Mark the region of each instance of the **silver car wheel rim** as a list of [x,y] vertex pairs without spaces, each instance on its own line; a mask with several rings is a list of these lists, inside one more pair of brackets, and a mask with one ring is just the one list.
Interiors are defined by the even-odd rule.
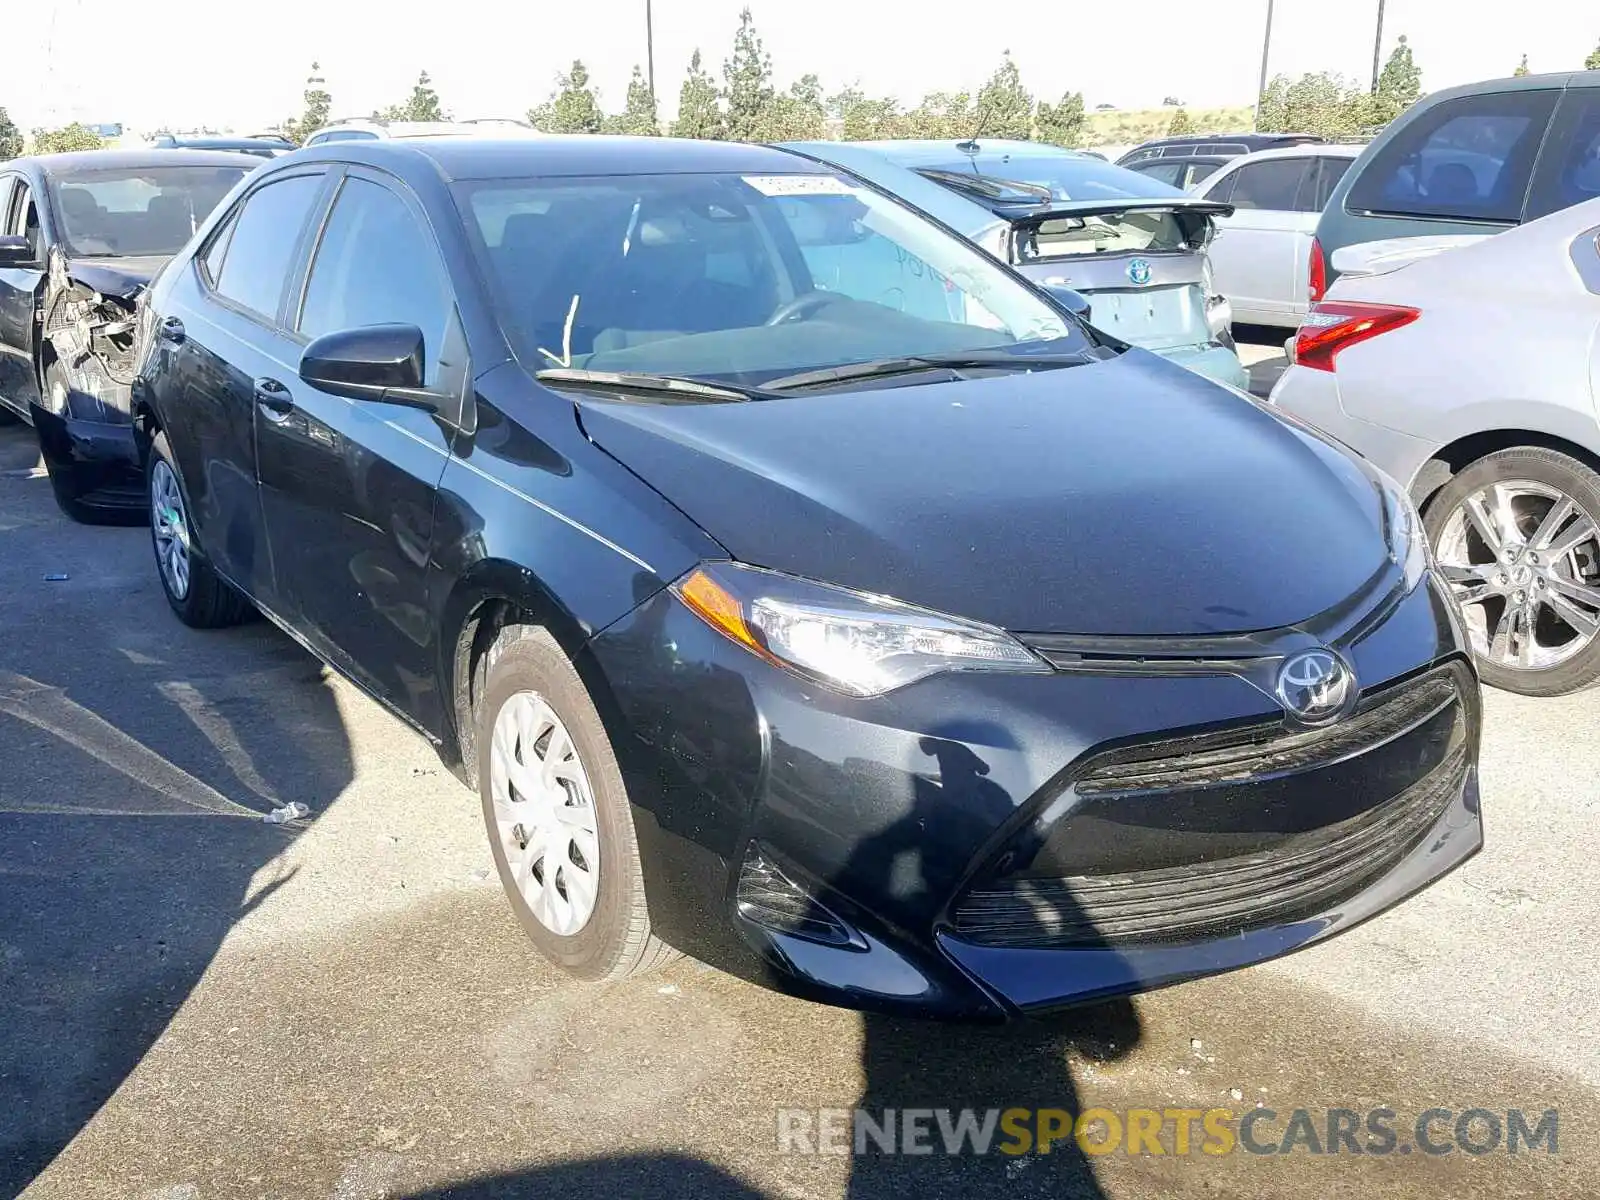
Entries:
[[174,472],[166,462],[158,460],[153,466],[151,484],[151,519],[159,568],[169,592],[179,601],[186,598],[190,584],[190,544],[183,501]]
[[494,831],[519,894],[541,924],[557,935],[570,936],[585,928],[596,907],[601,862],[593,790],[568,730],[546,701],[534,692],[520,692],[506,700],[494,722],[490,759],[490,784],[494,815]]
[[1518,671],[1544,671],[1560,665],[1588,648],[1600,630],[1600,529],[1592,514],[1559,489],[1540,482],[1516,480],[1491,484],[1468,495],[1448,516],[1435,549],[1440,570],[1462,607],[1475,654],[1495,666]]

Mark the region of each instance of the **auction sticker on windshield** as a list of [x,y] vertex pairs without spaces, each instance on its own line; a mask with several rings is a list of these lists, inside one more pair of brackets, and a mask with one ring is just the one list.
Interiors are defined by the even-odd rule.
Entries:
[[763,195],[771,197],[806,195],[855,195],[857,189],[838,177],[829,175],[791,175],[751,176],[747,175],[740,178]]

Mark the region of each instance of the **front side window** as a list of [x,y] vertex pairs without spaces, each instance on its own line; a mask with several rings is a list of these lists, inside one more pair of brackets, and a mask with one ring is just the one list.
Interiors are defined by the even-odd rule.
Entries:
[[385,187],[365,179],[351,178],[342,185],[325,227],[309,276],[298,330],[307,337],[366,326],[395,323],[414,325],[423,331],[428,383],[433,383],[452,306],[434,243],[399,196]]
[[1218,194],[1214,198],[1225,199],[1239,209],[1253,209],[1279,211],[1311,211],[1310,190],[1306,185],[1316,161],[1304,158],[1265,159],[1246,165],[1236,171],[1231,191],[1225,196]]
[[1534,164],[1558,94],[1546,89],[1472,95],[1442,103],[1416,117],[1373,157],[1353,184],[1346,203],[1349,210],[1396,215],[1512,223],[1520,220]]
[[219,295],[266,318],[275,319],[304,223],[320,193],[325,178],[319,174],[294,176],[267,184],[248,195],[233,221],[215,288]]
[[755,384],[782,374],[876,359],[1070,339],[1067,349],[1091,346],[1082,330],[982,251],[885,196],[835,175],[683,175],[481,181],[456,185],[458,203],[497,295],[502,321],[524,365],[719,377]]
[[181,167],[79,169],[52,177],[50,185],[61,234],[69,254],[89,256],[170,256],[180,249],[247,172],[243,167]]

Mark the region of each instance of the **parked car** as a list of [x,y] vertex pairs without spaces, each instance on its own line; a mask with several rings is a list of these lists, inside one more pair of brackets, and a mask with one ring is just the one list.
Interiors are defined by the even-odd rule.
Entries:
[[1272,402],[1341,438],[1405,484],[1419,503],[1441,572],[1451,582],[1486,682],[1523,694],[1546,696],[1571,692],[1600,679],[1600,436],[1595,406],[1600,370],[1600,201],[1590,201],[1492,238],[1410,239],[1341,248],[1333,257],[1339,277],[1308,317],[1294,346],[1295,363],[1276,386]]
[[1235,159],[1196,189],[1199,196],[1231,205],[1233,213],[1217,217],[1217,233],[1210,250],[1215,286],[1229,301],[1236,322],[1297,328],[1308,307],[1310,244],[1325,203],[1362,148],[1354,144],[1312,144],[1256,152]]
[[1325,140],[1318,136],[1306,134],[1250,134],[1221,134],[1183,135],[1146,142],[1118,158],[1117,164],[1184,190],[1192,190],[1237,157],[1267,149],[1319,143]]
[[35,425],[55,497],[66,515],[81,521],[143,519],[146,509],[130,422],[129,391],[134,372],[134,316],[138,297],[169,255],[183,246],[221,198],[262,160],[249,156],[205,151],[145,149],[96,151],[24,157],[0,164],[0,419],[20,419]]
[[149,143],[154,147],[166,149],[177,148],[219,150],[249,154],[266,158],[277,157],[291,152],[296,148],[294,143],[285,138],[275,135],[254,135],[246,137],[226,135],[168,134],[157,134]]
[[[672,945],[770,986],[845,1005],[970,1017],[1013,1016],[1240,966],[1328,937],[1402,900],[1478,850],[1477,684],[1406,498],[1385,476],[1257,403],[1083,325],[1020,276],[895,198],[839,172],[768,147],[651,138],[338,142],[264,166],[157,280],[145,311],[137,397],[158,574],[174,613],[196,627],[228,624],[255,606],[420,731],[479,793],[495,864],[520,923],[547,957],[585,979],[617,978],[663,962]],[[886,258],[898,263],[911,304],[881,303]]]
[[1325,208],[1310,251],[1310,299],[1319,299],[1335,273],[1329,260],[1341,248],[1362,243],[1422,236],[1492,234],[1600,196],[1600,70],[1494,80],[1440,91],[1420,101],[1387,127],[1350,169]]
[[500,138],[538,134],[532,126],[514,120],[485,118],[458,122],[450,121],[411,122],[376,119],[353,119],[330,124],[306,138],[306,146],[338,141],[379,140],[445,136],[488,136]]
[[846,172],[909,202],[1047,287],[1074,290],[1088,300],[1088,318],[1100,329],[1237,388],[1249,385],[1229,332],[1231,316],[1213,286],[1207,254],[1215,217],[1230,211],[1081,153],[1038,144],[986,139],[980,142],[908,141],[788,143],[784,148]]

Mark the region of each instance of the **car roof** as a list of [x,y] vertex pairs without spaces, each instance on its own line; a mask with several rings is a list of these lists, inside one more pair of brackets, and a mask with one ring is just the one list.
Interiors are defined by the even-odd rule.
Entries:
[[718,173],[827,173],[829,168],[770,146],[691,139],[597,135],[563,135],[534,138],[479,136],[424,137],[395,140],[382,139],[320,143],[276,162],[328,161],[362,162],[377,166],[428,160],[447,182],[527,177]]
[[1077,160],[1089,164],[1105,164],[1103,158],[1046,143],[1005,139],[981,138],[974,141],[935,139],[896,139],[853,141],[848,143],[803,142],[791,144],[803,151],[821,153],[826,146],[844,144],[877,154],[898,165],[912,167],[946,165],[964,158],[981,160],[998,155],[1008,159],[1028,159]]
[[[1366,148],[1366,143],[1310,143],[1299,145],[1278,147],[1257,151],[1228,160],[1228,165],[1235,167],[1241,164],[1283,158],[1330,157],[1356,159]],[[1164,158],[1156,161],[1171,161]]]
[[1320,135],[1305,133],[1282,133],[1235,132],[1231,133],[1196,133],[1151,139],[1134,148],[1139,149],[1155,146],[1173,146],[1196,145],[1218,142],[1250,145],[1255,144],[1264,148],[1274,144],[1292,140],[1307,142],[1318,142],[1322,140]]
[[108,170],[184,166],[237,166],[252,170],[262,165],[263,160],[256,156],[225,151],[178,147],[168,148],[151,147],[120,150],[91,150],[29,156],[15,160],[11,165],[34,164],[46,176],[104,169]]

